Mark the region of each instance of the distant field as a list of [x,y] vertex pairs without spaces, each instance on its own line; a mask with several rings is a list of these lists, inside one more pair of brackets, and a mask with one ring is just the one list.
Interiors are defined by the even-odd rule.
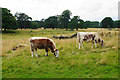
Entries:
[[[103,29],[96,29],[90,28],[92,29],[81,29],[78,31],[68,31],[60,29],[53,29],[55,30],[49,29],[45,30],[43,29],[39,29],[31,30],[33,29],[20,30],[10,31],[7,33],[3,33],[2,36],[2,77],[5,78],[118,78],[118,33],[116,30],[116,29],[111,30]],[[84,49],[78,49],[78,42],[76,45],[76,38],[70,39],[58,40],[60,39],[53,39],[56,44],[57,48],[61,50],[60,51],[59,58],[55,58],[55,57],[50,51],[47,58],[46,56],[45,58],[45,50],[38,50],[37,53],[39,56],[37,59],[34,54],[34,57],[31,57],[31,54],[29,46],[27,47],[19,48],[15,51],[11,51],[11,49],[15,46],[19,44],[29,44],[29,39],[31,36],[38,37],[47,37],[52,38],[53,35],[60,36],[58,35],[63,35],[70,36],[78,32],[82,32],[82,31],[86,32],[88,31],[93,32],[97,32],[100,34],[104,33],[103,34],[101,37],[104,39],[105,43],[104,47],[100,47],[99,44],[97,48],[91,48],[92,43],[83,43],[84,47]]]

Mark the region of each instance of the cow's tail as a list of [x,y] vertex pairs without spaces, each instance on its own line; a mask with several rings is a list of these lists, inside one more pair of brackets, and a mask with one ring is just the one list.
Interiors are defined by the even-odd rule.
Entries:
[[17,46],[12,48],[13,51],[20,47],[25,47],[30,45],[27,44],[21,44],[17,45]]

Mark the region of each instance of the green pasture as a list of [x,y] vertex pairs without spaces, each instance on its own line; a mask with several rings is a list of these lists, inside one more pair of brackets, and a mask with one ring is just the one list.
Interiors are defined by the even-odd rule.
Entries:
[[[33,30],[31,29],[28,29],[24,30],[17,30],[13,31],[3,32],[2,37],[2,77],[5,78],[118,78],[118,32],[113,30],[113,32],[111,29],[111,31],[99,29],[85,29],[77,31],[68,31],[60,29],[53,29],[55,30],[49,29],[46,30],[42,29],[37,29]],[[45,37],[52,38],[56,44],[56,47],[59,49],[60,53],[58,58],[57,58],[52,54],[54,53],[49,52],[48,57],[44,56],[45,54],[45,50],[38,50],[37,53],[39,57],[31,57],[30,46],[18,48],[17,50],[13,51],[11,49],[19,44],[28,44],[29,46],[29,39],[31,36],[36,37]],[[86,32],[87,31],[94,31],[99,33],[104,32],[104,36],[101,36],[104,40],[105,43],[103,47],[99,46],[99,44],[97,48],[91,48],[92,44],[93,43],[88,43],[84,42],[83,45],[84,45],[84,49],[78,49],[78,42],[76,45],[76,37],[71,39],[62,39],[64,40],[54,39],[52,37],[53,35],[58,36],[62,35],[69,36],[70,36],[78,32],[82,32],[82,31]],[[109,32],[111,32],[111,34],[106,34]]]

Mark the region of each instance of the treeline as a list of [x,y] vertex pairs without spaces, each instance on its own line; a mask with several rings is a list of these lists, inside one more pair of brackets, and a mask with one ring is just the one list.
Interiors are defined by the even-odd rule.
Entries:
[[15,15],[12,15],[10,11],[11,10],[9,10],[6,8],[2,8],[2,30],[3,28],[6,32],[6,29],[19,29],[17,28],[23,29],[32,28],[30,29],[35,29],[43,27],[45,29],[51,28],[52,29],[57,28],[69,30],[68,29],[74,30],[74,29],[78,30],[80,27],[80,29],[89,28],[119,28],[120,26],[120,20],[113,21],[111,17],[105,17],[101,22],[97,21],[85,21],[81,19],[80,20],[80,16],[75,16],[72,18],[71,19],[72,12],[69,10],[65,10],[60,14],[62,15],[51,16],[46,19],[42,19],[39,21],[40,20],[33,21],[31,17],[24,13],[18,12],[15,13]]

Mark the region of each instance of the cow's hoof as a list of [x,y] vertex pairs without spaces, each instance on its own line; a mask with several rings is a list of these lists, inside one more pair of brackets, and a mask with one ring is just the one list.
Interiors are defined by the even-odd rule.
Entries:
[[47,56],[49,55],[44,55]]
[[60,56],[56,56],[56,58],[58,57]]
[[35,56],[38,57],[38,56],[39,55]]

